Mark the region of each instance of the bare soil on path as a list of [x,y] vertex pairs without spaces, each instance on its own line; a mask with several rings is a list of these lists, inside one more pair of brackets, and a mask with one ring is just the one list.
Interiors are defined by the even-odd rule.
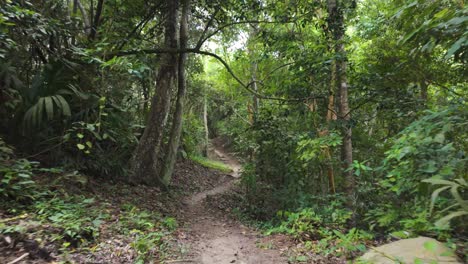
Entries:
[[185,225],[177,234],[179,251],[181,254],[180,259],[169,260],[165,263],[189,263],[212,264],[236,263],[243,264],[275,264],[288,263],[286,257],[282,256],[280,249],[267,249],[261,247],[264,243],[262,235],[232,218],[225,212],[213,207],[211,203],[207,203],[206,199],[212,196],[226,192],[238,181],[241,166],[237,160],[231,155],[225,151],[223,147],[215,142],[215,145],[211,154],[232,168],[231,176],[224,182],[212,189],[195,194],[187,198],[185,202],[186,207],[181,216],[181,218]]

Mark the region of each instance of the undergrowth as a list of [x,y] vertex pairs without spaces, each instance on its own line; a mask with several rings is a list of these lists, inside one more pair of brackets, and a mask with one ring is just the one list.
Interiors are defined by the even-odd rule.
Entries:
[[[2,150],[2,155],[0,159],[0,227],[0,241],[9,241],[7,247],[17,247],[23,243],[33,244],[43,254],[38,256],[33,252],[29,252],[32,257],[38,257],[49,260],[55,255],[60,259],[66,261],[73,261],[72,253],[99,251],[104,242],[102,232],[112,232],[111,236],[122,235],[133,252],[134,263],[144,263],[150,260],[161,260],[164,256],[167,239],[177,226],[176,219],[169,217],[163,217],[156,212],[151,212],[143,210],[132,204],[125,204],[117,209],[115,204],[111,204],[90,195],[86,190],[86,177],[76,172],[72,173],[66,173],[60,169],[41,168],[38,163],[23,159],[15,159],[13,149],[5,144],[0,137],[0,146]],[[71,184],[75,186],[74,191],[67,190],[66,184]]]

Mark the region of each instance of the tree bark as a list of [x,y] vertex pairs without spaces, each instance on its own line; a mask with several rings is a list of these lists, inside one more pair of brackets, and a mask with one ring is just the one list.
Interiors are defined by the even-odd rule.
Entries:
[[99,0],[97,5],[95,17],[94,16],[93,22],[89,36],[89,37],[90,40],[94,40],[96,36],[98,28],[100,22],[100,18],[102,13],[103,8],[104,0]]
[[[160,176],[165,187],[169,186],[173,171],[174,165],[176,161],[182,128],[183,118],[184,101],[186,92],[186,80],[185,69],[187,57],[187,53],[180,53],[178,64],[178,88],[176,106],[172,122],[172,126],[169,139],[169,142],[166,146],[165,156],[161,168]],[[188,19],[190,7],[190,0],[182,0],[182,12],[180,26],[180,49],[187,49],[188,35]]]
[[345,188],[348,198],[348,207],[354,211],[354,196],[355,182],[354,173],[352,169],[353,156],[352,139],[351,117],[348,99],[347,63],[347,59],[344,44],[344,37],[345,31],[343,11],[336,0],[328,0],[329,24],[333,34],[335,48],[336,66],[337,82],[339,94],[339,118],[342,124],[342,135],[343,139],[341,151],[343,170],[343,174],[345,178]]
[[[255,58],[254,49],[250,48],[249,52],[252,59],[253,57],[254,59],[251,65],[251,76],[252,90],[256,93],[258,93],[257,74],[258,68],[258,64],[256,59]],[[257,95],[253,93],[252,102],[252,123],[256,121],[257,119],[258,112],[259,106],[259,99]],[[252,27],[249,38],[253,41],[257,33],[257,27],[253,24]]]
[[[161,55],[161,63],[156,80],[155,94],[152,99],[150,111],[144,132],[139,142],[132,161],[132,173],[130,181],[134,183],[144,183],[150,185],[163,185],[163,181],[159,176],[159,160],[161,152],[161,147],[168,116],[171,100],[171,92],[175,84],[175,80],[177,73],[177,63],[178,57],[176,53],[165,53]],[[166,48],[178,49],[177,28],[177,10],[179,2],[176,0],[166,0],[167,16],[165,23],[165,37],[164,44]]]
[[428,84],[425,80],[421,80],[423,81],[420,81],[420,87],[421,91],[420,92],[420,96],[422,103],[423,107],[427,107],[428,95]]
[[207,96],[205,93],[204,99],[203,116],[203,117],[205,133],[205,144],[203,152],[204,156],[206,157],[208,156],[209,146],[209,137],[208,118],[208,114],[207,107],[208,103]]
[[91,24],[88,17],[88,14],[87,14],[85,9],[80,0],[75,0],[75,6],[77,6],[79,8],[82,15],[84,26],[84,30],[86,35],[89,35],[91,32]]

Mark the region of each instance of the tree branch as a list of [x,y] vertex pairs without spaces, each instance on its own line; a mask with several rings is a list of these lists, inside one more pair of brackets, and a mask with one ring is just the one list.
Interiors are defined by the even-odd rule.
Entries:
[[200,49],[204,42],[206,41],[205,36],[208,31],[209,28],[213,22],[215,18],[217,13],[219,12],[220,8],[217,8],[210,19],[205,26],[205,27],[201,35],[200,36],[199,40],[198,40],[196,45],[196,49]]
[[290,98],[288,99],[284,98],[267,96],[259,93],[250,88],[253,82],[246,84],[237,76],[225,60],[218,55],[214,53],[200,50],[196,48],[179,49],[169,48],[160,48],[158,49],[151,49],[137,50],[121,51],[111,54],[105,57],[124,56],[142,54],[158,54],[169,53],[173,54],[182,53],[191,53],[209,56],[214,58],[223,65],[230,75],[246,90],[259,98],[269,100],[273,100],[291,102],[302,102],[306,100],[317,98],[326,98],[320,95],[301,98]]
[[137,31],[140,27],[144,27],[155,14],[159,7],[160,6],[156,6],[152,8],[146,17],[137,24],[134,28],[127,36],[119,45],[118,48],[119,50],[123,48],[124,46],[129,40]]
[[212,37],[224,29],[231,26],[243,24],[277,24],[292,23],[295,21],[285,21],[287,22],[279,21],[270,21],[252,20],[248,20],[244,21],[239,21],[226,24],[219,27],[214,31],[202,39],[200,46],[210,38]]

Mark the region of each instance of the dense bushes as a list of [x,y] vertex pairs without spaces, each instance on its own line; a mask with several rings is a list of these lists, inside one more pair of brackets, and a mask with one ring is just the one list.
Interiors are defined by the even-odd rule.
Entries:
[[[379,171],[380,177],[375,183],[379,190],[377,194],[381,197],[385,197],[385,204],[378,203],[367,213],[370,223],[388,230],[404,229],[418,233],[429,233],[438,232],[433,222],[442,216],[450,213],[449,205],[453,204],[453,197],[444,193],[433,196],[433,202],[436,206],[435,215],[430,216],[431,193],[436,189],[429,183],[448,183],[457,180],[465,181],[468,163],[466,157],[468,147],[466,143],[467,134],[465,128],[468,111],[462,106],[458,106],[435,112],[428,111],[424,116],[410,125],[399,134],[386,154]],[[453,221],[452,230],[462,229],[466,228],[465,222],[462,217]],[[465,192],[460,188],[459,200],[467,199]],[[443,190],[439,189],[438,193]]]
[[328,134],[306,133],[292,124],[291,117],[275,117],[262,114],[252,126],[244,128],[246,133],[237,135],[248,145],[241,146],[234,140],[238,150],[245,156],[251,155],[251,161],[243,166],[242,185],[245,191],[244,213],[260,222],[267,234],[278,232],[290,234],[303,243],[311,251],[352,257],[361,252],[375,239],[405,238],[420,235],[436,237],[442,240],[457,241],[463,240],[466,228],[467,178],[467,143],[466,122],[468,113],[463,105],[455,105],[435,111],[426,111],[421,113],[419,118],[384,143],[366,150],[377,155],[362,162],[355,160],[353,164],[354,174],[359,178],[356,196],[355,220],[347,206],[346,197],[342,195],[324,195],[331,192],[327,170],[331,166],[335,171],[337,190],[341,192],[342,181],[338,164],[334,162],[341,139],[337,132],[332,130]]

